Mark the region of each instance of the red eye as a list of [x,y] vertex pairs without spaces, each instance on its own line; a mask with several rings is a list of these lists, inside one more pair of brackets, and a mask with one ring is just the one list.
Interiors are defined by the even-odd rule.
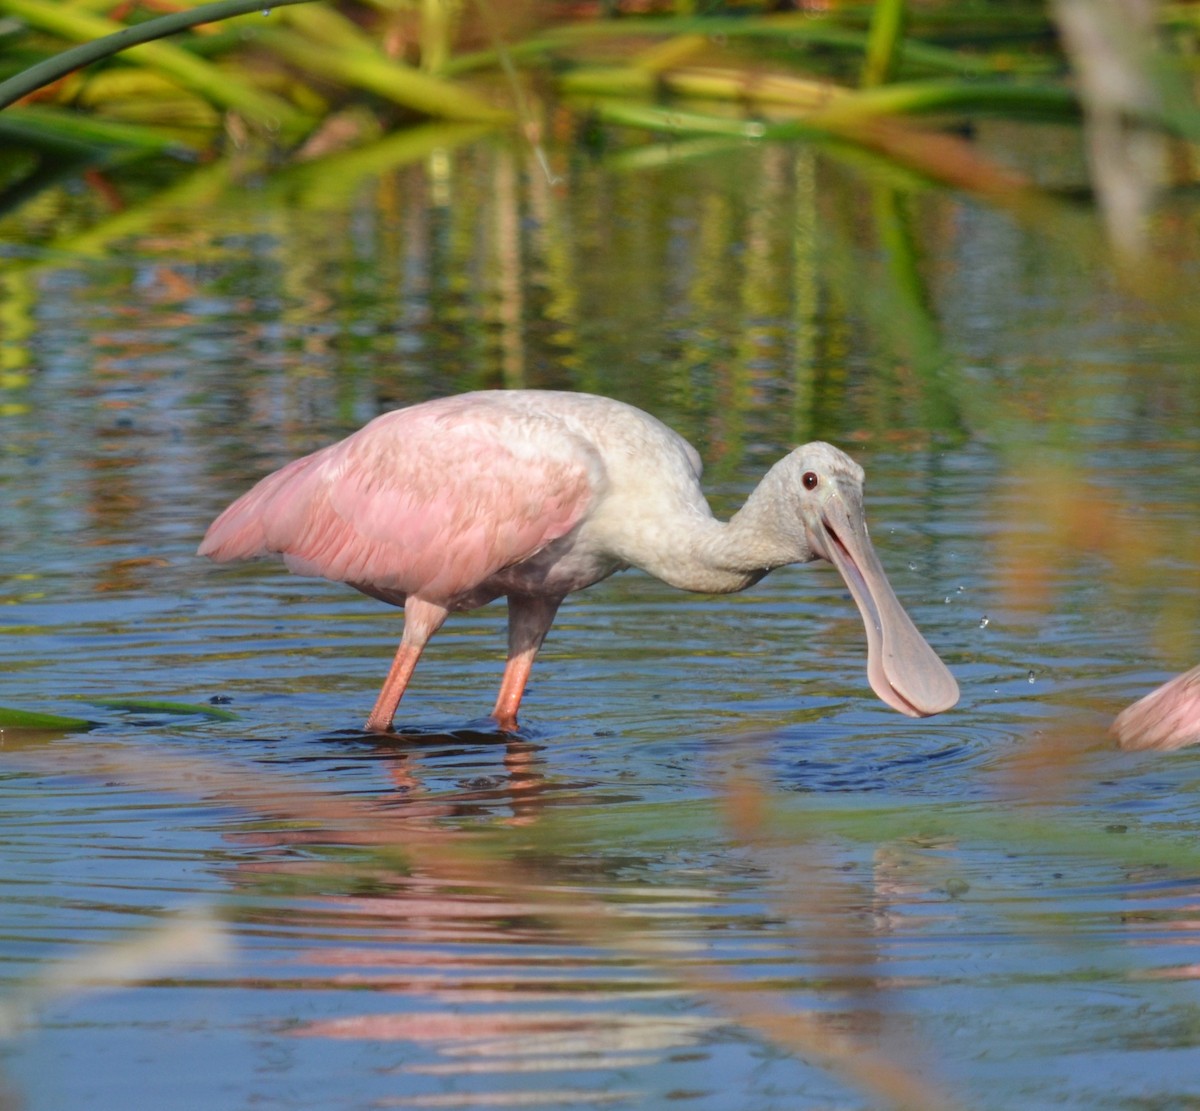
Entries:
[[811,471],[803,473],[802,480],[803,485],[806,490],[813,490],[818,486],[819,482],[818,475],[814,472]]

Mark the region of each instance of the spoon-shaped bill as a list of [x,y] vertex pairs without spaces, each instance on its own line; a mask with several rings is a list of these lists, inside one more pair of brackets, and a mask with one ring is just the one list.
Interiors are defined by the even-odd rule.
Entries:
[[930,716],[952,708],[960,698],[956,680],[917,629],[895,595],[869,539],[861,506],[842,495],[830,498],[823,506],[822,519],[826,554],[846,582],[865,622],[868,645],[868,679],[873,690],[884,702],[900,712],[913,717]]

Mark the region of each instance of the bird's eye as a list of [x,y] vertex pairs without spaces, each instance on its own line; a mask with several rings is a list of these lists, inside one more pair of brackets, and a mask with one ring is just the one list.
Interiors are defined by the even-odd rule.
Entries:
[[813,490],[818,486],[819,482],[818,475],[814,472],[811,471],[803,473],[802,480],[803,485],[806,490]]

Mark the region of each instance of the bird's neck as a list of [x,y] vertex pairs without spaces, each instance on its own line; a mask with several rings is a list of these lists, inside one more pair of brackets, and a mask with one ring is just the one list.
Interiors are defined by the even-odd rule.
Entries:
[[762,480],[739,511],[727,523],[699,513],[688,520],[685,527],[671,528],[673,543],[649,561],[634,561],[643,569],[678,589],[708,593],[732,593],[748,588],[774,568],[814,558],[798,516],[790,510],[782,491],[782,476],[776,465]]

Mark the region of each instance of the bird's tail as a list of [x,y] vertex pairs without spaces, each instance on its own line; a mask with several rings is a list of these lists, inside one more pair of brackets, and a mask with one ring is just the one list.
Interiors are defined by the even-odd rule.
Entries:
[[291,501],[290,492],[299,473],[307,468],[312,456],[296,460],[266,477],[225,509],[209,527],[196,553],[220,563],[251,559],[282,550],[273,534],[278,531],[274,526],[282,508]]

